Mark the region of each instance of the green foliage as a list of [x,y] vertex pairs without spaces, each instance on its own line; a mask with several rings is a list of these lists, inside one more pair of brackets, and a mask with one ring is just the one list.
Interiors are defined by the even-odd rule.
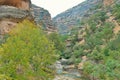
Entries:
[[98,4],[94,7],[89,10],[93,11],[91,10],[96,10],[102,8],[103,4],[101,3]]
[[70,49],[66,49],[64,52],[63,56],[62,54],[63,58],[68,59],[72,56],[72,50]]
[[99,11],[97,12],[93,15],[91,15],[88,21],[89,25],[92,24],[97,24],[104,23],[107,18],[108,18],[105,11]]
[[93,50],[91,54],[89,54],[90,59],[96,62],[98,62],[102,60],[104,56],[103,54],[99,53],[99,51],[95,49],[96,50]]
[[[119,63],[120,58],[119,60],[120,55],[119,40],[119,36],[116,36],[118,37],[113,40],[114,41],[109,41],[103,46],[107,46],[100,49],[99,47],[94,48],[94,49],[88,56],[90,60],[90,61],[85,63],[84,67],[83,74],[84,79],[88,79],[92,80],[96,79],[103,80],[119,80],[120,78],[118,75],[120,75],[120,71],[119,73],[120,67],[120,61]],[[104,40],[104,37],[103,38]]]
[[120,35],[118,33],[118,35],[115,40],[114,40],[110,42],[109,43],[108,45],[111,50],[119,50],[120,48],[120,42],[119,44],[120,40]]
[[74,50],[73,54],[75,57],[76,58],[81,58],[79,57],[83,56],[83,49],[82,48],[78,50]]
[[116,18],[120,23],[120,10],[119,12],[120,8],[120,4],[116,4],[113,9],[113,13],[116,17]]
[[[73,43],[73,45],[71,47],[71,52],[73,54],[69,55],[69,57],[75,65],[76,64],[80,63],[81,60],[80,60],[82,56],[86,55],[88,59],[89,60],[84,63],[82,78],[83,76],[82,80],[118,80],[120,79],[119,75],[120,75],[120,56],[120,38],[119,34],[116,35],[113,33],[114,25],[115,27],[114,23],[109,22],[106,20],[108,17],[106,13],[106,11],[96,10],[95,14],[94,14],[87,18],[86,19],[85,21],[81,21],[81,25],[86,27],[84,31],[86,34],[81,38],[84,38],[85,42],[85,44],[83,45],[79,45],[77,40],[79,33],[78,35],[78,31],[73,32],[74,36],[71,43]],[[117,5],[115,6],[113,12],[115,16],[116,14],[116,19],[119,20],[119,5]]]
[[86,46],[85,44],[86,48],[86,49],[90,49],[92,51],[97,47],[95,46],[99,46],[107,44],[107,41],[108,43],[113,36],[114,35],[113,32],[114,25],[111,23],[104,23],[104,24],[100,26],[97,28],[96,27],[93,33],[93,30],[90,26],[90,29],[86,29],[86,31],[87,35],[85,36]]
[[[66,43],[66,48],[61,56],[66,59],[69,59],[73,56],[75,49],[76,51],[75,46],[75,45],[78,40],[78,28],[72,28],[69,36],[65,36],[67,37],[66,41],[64,40]],[[80,56],[75,55],[78,57]],[[73,61],[72,60],[72,62],[73,62]]]
[[[28,21],[24,21],[24,22],[17,25],[9,34],[10,35],[6,41],[0,48],[0,57],[1,55],[0,62],[0,66],[1,64],[0,70],[0,74],[2,74],[8,77],[12,78],[12,80],[47,80],[53,77],[54,73],[54,70],[53,70],[49,67],[54,63],[56,59],[55,54],[55,49],[53,43],[49,40],[47,38],[45,34],[33,24]],[[7,77],[5,80],[7,79],[8,80]],[[2,78],[1,80],[3,80]],[[10,78],[9,80],[11,80]]]
[[68,35],[60,35],[60,39],[62,42],[66,42],[64,41],[68,39]]
[[[106,42],[110,40],[110,37],[111,39],[113,35],[113,31],[114,25],[110,23],[106,23],[102,26],[104,27],[102,35],[103,36],[103,40],[104,38]],[[106,35],[107,35],[107,36],[106,37]]]
[[13,79],[5,75],[1,75],[0,73],[0,80],[13,80]]
[[[120,75],[119,71],[120,69],[120,65],[119,58],[118,58],[120,55],[120,43],[119,45],[120,40],[119,37],[120,39],[119,33],[115,38],[113,31],[114,26],[113,24],[109,22],[105,22],[106,18],[107,18],[105,13],[104,12],[100,12],[90,17],[89,21],[88,19],[88,24],[89,28],[86,29],[86,33],[87,33],[85,37],[85,40],[86,42],[84,47],[83,50],[90,50],[87,54],[87,55],[89,58],[89,62],[85,62],[84,68],[83,71],[83,77],[85,80],[89,79],[90,80],[97,80],[95,79],[102,80],[119,80],[120,78],[118,75]],[[113,39],[114,37],[114,41]]]
[[[80,26],[84,26],[86,27],[85,30],[83,28],[83,32],[86,34],[81,38],[85,40],[85,41],[84,45],[79,44],[78,35],[82,35],[82,33],[78,32],[78,30],[73,29],[71,32],[71,44],[72,44],[69,49],[70,50],[66,50],[66,54],[67,53],[65,56],[69,59],[75,64],[77,64],[81,62],[82,61],[81,58],[83,56],[87,56],[88,60],[82,63],[84,63],[82,75],[82,80],[120,80],[120,57],[120,33],[118,34],[114,34],[113,31],[115,24],[114,26],[114,22],[110,22],[108,21],[108,17],[106,13],[108,13],[108,9],[110,14],[110,8],[112,8],[112,7],[102,9],[102,5],[101,4],[95,7],[94,14],[91,15],[81,21]],[[113,13],[114,14],[110,16],[115,16],[115,19],[113,20],[117,19],[120,23],[120,5],[118,4],[113,7]],[[95,10],[98,9],[100,10]],[[100,7],[101,9],[99,9]]]
[[50,41],[51,40],[53,42],[55,47],[57,51],[57,53],[60,53],[60,56],[63,52],[65,47],[65,43],[61,40],[65,40],[63,38],[65,37],[61,37],[59,34],[55,33],[50,33],[52,34],[48,35]]
[[3,35],[5,36],[1,35],[0,36],[0,44],[1,46],[4,42],[5,44],[6,39],[10,36],[7,34]]
[[[83,72],[84,76],[82,77],[87,78],[89,78],[89,80],[91,76],[93,78],[91,80],[95,79],[99,79],[102,80],[100,79],[105,80],[113,80],[118,79],[119,80],[120,79],[119,75],[120,75],[119,69],[120,71],[120,63],[118,59],[114,59],[113,56],[113,54],[116,55],[116,52],[110,52],[111,55],[106,57],[104,55],[104,59],[102,59],[101,63],[97,64],[99,63],[90,62],[86,62],[84,66],[85,67]],[[117,52],[118,55],[120,52]]]

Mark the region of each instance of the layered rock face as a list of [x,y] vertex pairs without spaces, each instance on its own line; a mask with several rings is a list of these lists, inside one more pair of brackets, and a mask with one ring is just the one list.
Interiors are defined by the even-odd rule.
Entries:
[[35,19],[36,24],[39,26],[39,25],[43,27],[41,28],[47,32],[47,33],[56,32],[57,32],[57,30],[54,25],[51,19],[51,16],[49,12],[43,8],[39,7],[35,5],[32,5],[32,12]]
[[[52,22],[50,13],[46,10],[40,7],[38,7],[34,5],[32,5],[30,0],[19,0],[13,1],[15,0],[10,0],[10,3],[9,0],[1,0],[0,3],[0,35],[3,35],[7,33],[13,28],[20,22],[26,19],[32,21],[36,22],[36,24],[42,26],[43,29],[48,33],[55,32],[57,31],[53,24],[53,22]],[[20,3],[19,5],[17,4]]]
[[18,8],[10,6],[0,6],[0,12],[1,10],[0,17],[0,34],[4,34],[8,33],[11,28],[12,28],[17,24],[25,19],[32,20],[32,17],[29,11],[25,10],[22,10]]
[[[27,5],[31,5],[30,2],[30,0],[25,1],[21,0],[16,1],[12,0],[8,1],[10,0],[1,0],[0,3],[0,35],[3,35],[9,32],[12,28],[16,26],[16,24],[17,24],[25,19],[31,20],[32,22],[33,19],[29,9],[30,9],[30,6]],[[18,4],[22,4],[18,6],[17,7]]]
[[0,5],[15,6],[13,7],[15,7],[26,10],[29,10],[30,8],[31,1],[29,0],[0,0]]

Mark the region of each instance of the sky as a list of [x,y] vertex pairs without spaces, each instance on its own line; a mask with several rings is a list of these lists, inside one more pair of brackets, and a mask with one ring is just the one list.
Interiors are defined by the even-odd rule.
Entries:
[[50,13],[52,17],[54,17],[58,14],[65,11],[66,10],[73,7],[74,6],[75,6],[80,3],[86,0],[31,0],[33,4],[34,4],[48,10]]

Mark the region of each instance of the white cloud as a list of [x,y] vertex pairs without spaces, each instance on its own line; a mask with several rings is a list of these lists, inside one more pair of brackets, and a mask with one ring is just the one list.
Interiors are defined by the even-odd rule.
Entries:
[[62,12],[80,3],[86,0],[32,0],[32,3],[37,5],[38,6],[42,7],[46,9],[51,13],[52,17],[53,17]]

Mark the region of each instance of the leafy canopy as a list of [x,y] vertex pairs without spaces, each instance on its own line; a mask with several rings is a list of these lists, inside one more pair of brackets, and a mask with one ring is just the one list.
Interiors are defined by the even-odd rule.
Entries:
[[38,29],[37,26],[36,26],[28,21],[24,21],[16,26],[9,34],[10,35],[8,39],[6,41],[0,48],[0,66],[0,74],[2,74],[13,79],[14,80],[47,80],[53,77],[54,73],[54,70],[53,70],[49,67],[54,63],[56,59],[55,54],[55,49],[52,42],[48,40],[48,39],[45,34],[44,34],[42,30]]

